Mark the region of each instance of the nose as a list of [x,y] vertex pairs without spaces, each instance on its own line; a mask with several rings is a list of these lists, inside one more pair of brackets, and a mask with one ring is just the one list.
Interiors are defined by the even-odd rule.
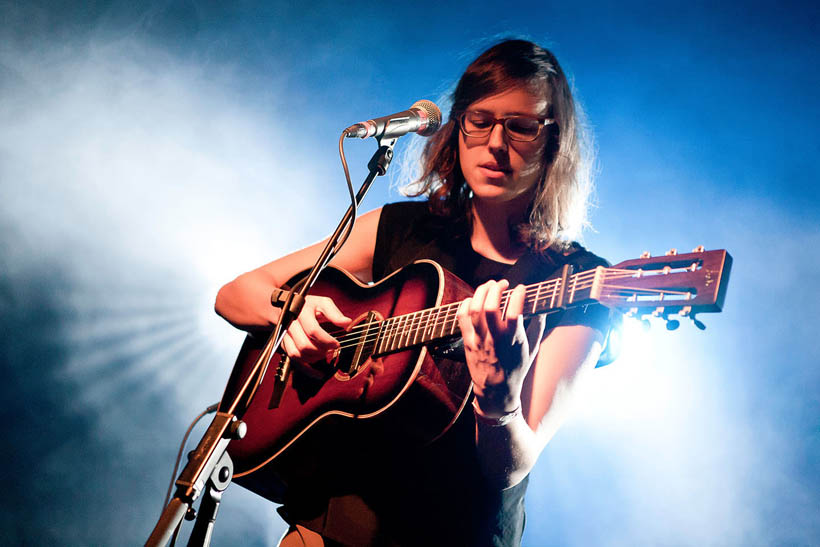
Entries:
[[497,121],[490,132],[488,140],[488,147],[493,150],[503,151],[507,149],[507,138],[503,123]]

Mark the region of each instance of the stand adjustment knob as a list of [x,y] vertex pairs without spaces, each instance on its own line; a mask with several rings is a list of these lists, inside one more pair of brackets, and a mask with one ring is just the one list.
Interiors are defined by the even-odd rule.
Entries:
[[230,480],[232,473],[230,468],[226,466],[220,468],[218,473],[218,477],[221,482],[225,482]]
[[230,427],[230,435],[232,439],[238,440],[243,439],[247,432],[247,425],[242,420],[236,420]]

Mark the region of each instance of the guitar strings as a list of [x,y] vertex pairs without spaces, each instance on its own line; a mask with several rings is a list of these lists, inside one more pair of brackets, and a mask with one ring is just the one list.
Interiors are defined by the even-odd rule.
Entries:
[[[392,337],[391,347],[397,340],[400,346],[410,342],[411,336],[414,344],[425,342],[426,333],[434,334],[439,331],[439,337],[443,337],[449,328],[449,334],[454,334],[458,328],[455,324],[459,302],[455,302],[435,308],[431,308],[393,317],[383,320],[361,323],[349,331],[339,330],[334,332],[340,343],[340,350],[360,344],[366,345],[377,340],[381,337]],[[548,285],[558,285],[560,280],[554,279],[529,286],[525,293],[525,304],[537,305],[538,301],[554,297],[555,287],[548,288],[544,298],[539,298],[540,292]],[[582,291],[593,286],[587,278],[595,276],[595,270],[577,274],[568,285],[570,291]],[[621,294],[632,296],[641,290],[645,293],[676,294],[684,295],[688,293],[666,289],[662,290],[642,289],[637,290],[632,287],[606,287],[624,289]],[[605,277],[612,278],[635,277],[635,270],[613,270],[611,276],[607,271]],[[501,306],[506,309],[512,290],[503,292]],[[361,333],[366,329],[373,330],[362,337]],[[380,323],[387,324],[386,328],[376,328]],[[608,295],[617,294],[609,290]],[[402,345],[402,337],[407,338]],[[528,299],[535,294],[534,300]],[[417,341],[420,333],[422,338]]]
[[[381,335],[394,337],[399,330],[399,342],[406,333],[408,341],[412,333],[414,344],[420,332],[423,339],[426,332],[435,333],[438,329],[443,337],[446,328],[450,325],[450,334],[454,334],[457,328],[454,324],[460,302],[455,302],[446,305],[417,311],[383,320],[361,323],[349,331],[339,330],[329,334],[336,336],[340,343],[340,349],[368,343],[377,339]],[[534,308],[539,300],[538,296],[544,288],[554,284],[554,287],[546,289],[544,296],[552,294],[552,298],[561,279],[554,279],[528,286],[525,290],[525,305],[532,303]],[[595,275],[595,270],[582,272],[571,278],[571,290],[583,290],[591,285],[577,281]],[[501,296],[501,307],[505,311],[513,290],[507,290]],[[371,328],[379,323],[388,324],[386,328]],[[361,332],[370,328],[374,331],[362,337]]]
[[[339,329],[328,332],[340,342],[339,350],[346,349],[360,344],[365,345],[376,342],[382,336],[391,341],[389,345],[391,350],[396,341],[399,346],[407,345],[412,335],[413,344],[425,342],[425,334],[440,332],[439,337],[443,337],[449,328],[449,334],[455,334],[458,329],[455,319],[461,302],[454,302],[441,306],[417,311],[385,319],[360,323],[349,330]],[[675,291],[671,289],[651,289],[622,286],[608,286],[604,283],[609,280],[641,277],[643,272],[636,270],[611,268],[604,271],[602,284],[607,296],[624,296],[637,298],[638,294],[649,295],[668,294],[681,296],[691,294],[685,291]],[[525,290],[525,310],[531,303],[534,310],[539,301],[555,298],[560,279],[553,279],[527,286]],[[567,283],[567,290],[573,292],[586,290],[593,286],[596,270],[589,270],[571,276]],[[502,309],[506,310],[513,291],[508,289],[502,294],[501,301]],[[415,341],[421,333],[421,340]],[[544,297],[540,296],[544,290]]]
[[[455,308],[455,312],[462,302],[454,302],[431,309],[419,310],[410,313],[392,317],[384,320],[361,323],[349,331],[341,329],[329,333],[335,337],[340,336],[344,338],[346,333],[357,334],[357,331],[361,331],[375,324],[382,322],[398,322],[403,320],[406,324],[407,321],[415,322],[415,318],[425,313],[431,313],[431,310],[451,309]],[[561,280],[551,280],[528,286],[525,297],[539,292],[539,286],[550,284],[556,284]],[[507,290],[502,294],[501,303],[504,308],[513,290]],[[455,315],[449,315],[449,310],[445,322]],[[441,312],[437,313],[440,317]]]
[[[371,332],[363,336],[353,330],[346,334],[339,337],[340,349],[377,341],[379,337],[392,338],[391,347],[397,342],[402,345],[402,338],[406,337],[404,344],[410,343],[411,337],[414,344],[426,341],[425,336],[429,333],[434,335],[438,331],[440,337],[445,335],[449,329],[449,334],[455,334],[457,327],[454,323],[459,303],[452,303],[445,306],[415,312],[381,321],[370,322],[363,325],[370,327],[382,322],[388,325],[385,329],[373,328]],[[637,291],[631,287],[608,286],[606,294],[610,295],[637,296],[638,291],[644,294],[664,294],[685,296],[690,294],[684,291],[645,289]],[[576,290],[583,290],[592,286],[586,283],[581,283],[572,288]],[[502,301],[502,305],[506,306],[509,299],[509,294],[505,294]]]

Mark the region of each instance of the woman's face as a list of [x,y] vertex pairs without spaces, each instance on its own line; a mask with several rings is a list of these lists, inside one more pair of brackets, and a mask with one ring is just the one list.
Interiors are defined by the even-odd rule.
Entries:
[[[536,185],[543,167],[547,129],[543,128],[537,138],[533,142],[512,141],[506,133],[502,123],[496,123],[491,129],[489,135],[478,137],[467,136],[459,130],[459,159],[461,169],[474,198],[490,203],[504,203],[518,201],[528,204],[531,199],[531,191]],[[548,111],[548,104],[544,93],[537,93],[529,86],[521,85],[481,99],[471,104],[466,110],[485,113],[495,118],[504,118],[510,116],[528,116],[534,118],[545,118]]]

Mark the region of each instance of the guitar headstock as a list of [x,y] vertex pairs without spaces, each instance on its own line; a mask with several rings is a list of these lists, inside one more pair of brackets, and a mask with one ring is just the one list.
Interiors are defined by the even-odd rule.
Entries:
[[705,312],[720,312],[723,307],[732,261],[731,257],[726,250],[705,251],[701,246],[689,253],[679,255],[674,248],[664,256],[651,257],[645,252],[640,258],[625,261],[605,270],[596,299],[606,306],[623,309],[628,316],[657,315],[665,318],[673,314],[684,316]]

